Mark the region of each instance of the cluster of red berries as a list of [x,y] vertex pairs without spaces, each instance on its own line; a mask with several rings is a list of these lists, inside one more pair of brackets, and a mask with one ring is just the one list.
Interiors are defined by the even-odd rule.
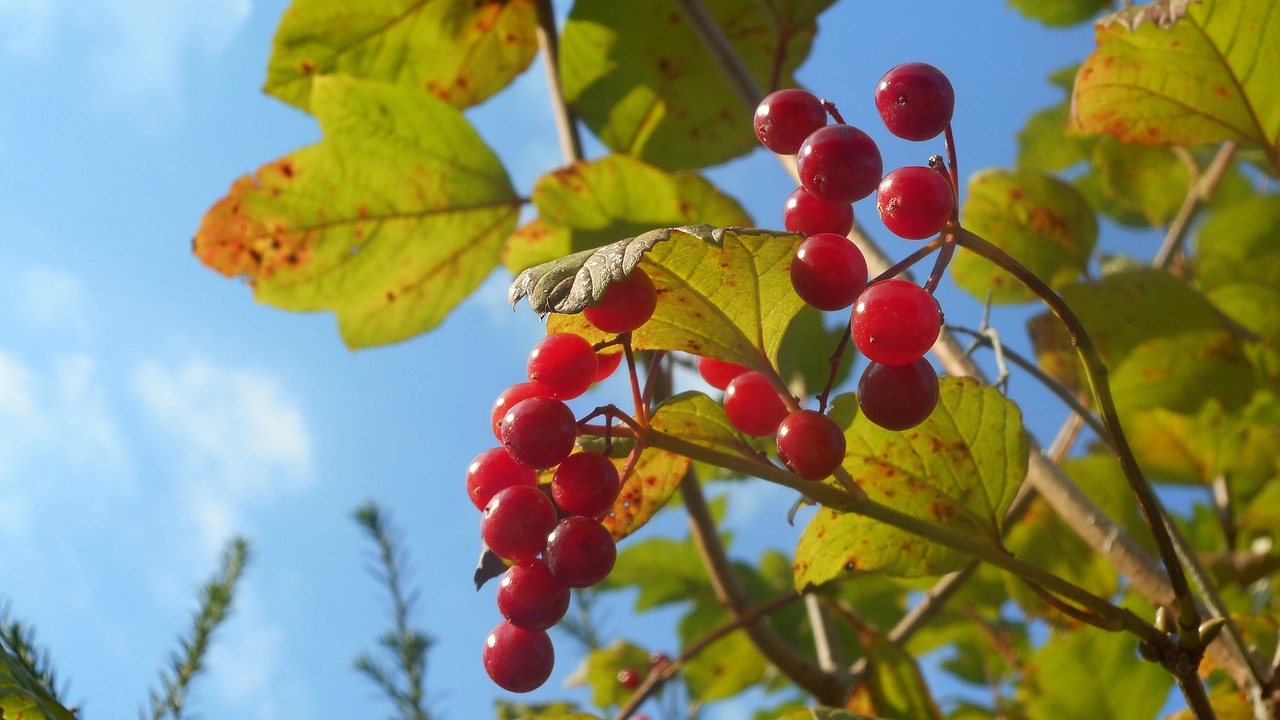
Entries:
[[[853,203],[877,192],[877,211],[888,230],[905,239],[922,240],[938,234],[953,217],[956,193],[944,168],[918,166],[902,167],[884,175],[878,145],[863,131],[844,122],[834,106],[799,88],[774,91],[763,100],[755,113],[755,132],[764,146],[778,154],[795,154],[801,186],[790,195],[783,212],[785,229],[805,236],[790,269],[793,288],[811,306],[828,312],[852,307],[849,329],[857,349],[871,361],[859,381],[858,399],[863,414],[878,425],[896,431],[916,426],[931,414],[939,399],[937,374],[924,356],[939,336],[943,314],[930,291],[905,279],[890,278],[868,283],[868,269],[861,251],[846,237],[853,224]],[[929,64],[909,63],[894,67],[879,81],[874,102],[888,130],[896,136],[913,141],[930,140],[947,130],[954,107],[954,90],[945,75]],[[826,124],[829,114],[837,123]]]
[[[617,558],[614,538],[601,522],[613,506],[621,488],[618,469],[608,455],[592,451],[575,451],[579,423],[566,402],[583,394],[594,383],[610,375],[619,365],[622,352],[600,353],[584,337],[571,333],[553,333],[538,341],[527,360],[528,380],[505,389],[494,403],[491,429],[501,445],[478,454],[467,470],[465,487],[474,505],[482,511],[481,535],[487,549],[511,564],[500,579],[496,603],[504,619],[487,637],[482,664],[494,682],[510,692],[528,692],[542,685],[553,670],[554,650],[547,630],[564,617],[570,603],[570,589],[590,587],[607,578]],[[585,311],[588,320],[605,332],[625,333],[644,323],[653,312],[657,296],[651,280],[638,269],[626,281],[611,284],[598,306]],[[539,485],[539,472],[550,474],[550,483]]]

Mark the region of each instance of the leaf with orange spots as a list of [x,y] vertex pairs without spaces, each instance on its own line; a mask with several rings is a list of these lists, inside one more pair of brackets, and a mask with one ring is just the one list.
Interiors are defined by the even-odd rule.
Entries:
[[[961,218],[965,227],[1000,247],[1054,288],[1078,278],[1084,272],[1098,237],[1098,223],[1090,206],[1072,186],[1041,170],[1024,168],[1015,170],[986,169],[975,173],[970,177],[967,199],[962,209]],[[951,265],[952,278],[963,289],[980,300],[990,297],[993,304],[1034,301],[1035,295],[1013,277],[985,259],[963,250],[957,252]]]
[[[871,499],[911,516],[945,526],[951,531],[999,549],[1004,515],[1026,474],[1029,450],[1018,407],[993,388],[981,385],[971,378],[941,378],[939,406],[925,422],[907,431],[893,432],[876,426],[860,413],[854,394],[837,396],[828,414],[845,432],[847,448],[843,466]],[[823,507],[808,525],[795,552],[795,582],[798,589],[819,585],[847,573],[876,571],[898,576],[938,575],[961,567],[969,556],[855,513],[842,513]]]
[[330,310],[337,315],[343,339],[354,348],[400,341],[433,328],[492,271],[518,216],[519,200],[502,165],[457,109],[432,96],[390,84],[339,77],[317,78],[311,103],[324,133],[323,141],[261,167],[255,175],[242,177],[205,215],[194,241],[194,252],[205,264],[227,276],[246,278],[259,301],[294,311]]
[[1280,8],[1271,0],[1162,0],[1121,10],[1095,26],[1097,47],[1081,67],[1073,94],[1073,114],[1077,129],[1110,134],[1124,141],[1148,144],[1193,145],[1231,140],[1252,143],[1264,150],[1274,170],[1280,170],[1280,94],[1275,91],[1275,79],[1280,76]]
[[275,37],[264,91],[294,106],[310,111],[313,77],[333,74],[387,81],[426,91],[460,108],[475,105],[505,87],[529,66],[537,50],[535,0],[362,0],[356,3],[333,0],[294,0],[283,16]]
[[[576,0],[563,30],[561,78],[565,94],[582,121],[613,151],[634,155],[661,168],[675,170],[713,165],[748,152],[759,146],[749,123],[752,112],[725,79],[725,75],[674,0],[619,2],[612,0]],[[777,87],[794,86],[793,71],[806,58],[817,30],[816,19],[834,0],[798,0],[744,3],[739,0],[705,0],[702,4],[718,25],[762,90],[768,92],[777,62]]]

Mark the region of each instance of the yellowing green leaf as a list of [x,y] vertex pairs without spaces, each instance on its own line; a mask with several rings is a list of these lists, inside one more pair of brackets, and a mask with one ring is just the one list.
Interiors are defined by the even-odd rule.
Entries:
[[1136,640],[1126,633],[1109,633],[1089,626],[1071,633],[1055,636],[1030,659],[1029,666],[1035,670],[1021,690],[1028,718],[1032,720],[1093,720],[1103,718],[1124,718],[1128,720],[1153,720],[1164,702],[1172,681],[1172,675],[1156,664],[1138,661],[1136,653]]
[[367,0],[355,3],[332,0],[293,0],[277,30],[264,91],[306,111],[310,106],[312,78],[319,75],[336,74],[392,82],[433,94],[460,108],[473,106],[505,87],[530,64],[537,51],[536,30],[536,3],[532,0]]
[[1009,4],[1027,17],[1037,20],[1051,27],[1058,27],[1074,25],[1085,21],[1112,5],[1111,0],[1010,0]]
[[1280,197],[1262,196],[1214,209],[1197,234],[1198,261],[1197,278],[1202,289],[1211,300],[1234,320],[1255,333],[1266,336],[1280,336],[1280,246],[1275,239],[1280,236]]
[[649,652],[643,648],[623,640],[616,640],[607,647],[590,652],[575,672],[570,684],[585,684],[591,688],[593,705],[602,708],[616,707],[627,701],[634,691],[623,686],[619,681],[619,674],[626,669],[637,674],[637,678],[642,680],[649,670]]
[[1191,182],[1189,168],[1168,148],[1147,146],[1121,142],[1106,136],[1094,145],[1091,171],[1099,174],[1099,189],[1105,198],[1122,212],[1140,216],[1149,226],[1159,226],[1170,222],[1180,209]]
[[208,266],[228,276],[247,279],[261,302],[296,311],[332,310],[337,316],[344,341],[356,348],[403,340],[433,328],[492,271],[518,216],[519,201],[501,164],[457,110],[430,95],[390,84],[324,76],[315,80],[312,107],[325,134],[324,140],[262,167],[254,176],[244,176],[206,213],[194,241],[194,252]]
[[[692,702],[706,703],[731,697],[762,682],[770,666],[744,630],[738,629],[724,636],[689,659],[682,668],[682,677]],[[732,621],[733,617],[717,604],[699,606],[682,618],[679,624],[680,637],[685,646],[714,629]]]
[[0,716],[6,719],[12,718],[26,720],[75,720],[75,716],[65,708],[25,669],[21,663],[0,644]]
[[868,663],[866,682],[851,706],[865,705],[878,716],[906,720],[940,720],[943,716],[918,665],[913,657],[881,634],[868,628],[860,632],[862,647]]
[[845,710],[827,707],[814,707],[794,711],[783,716],[778,720],[876,720],[878,719]]

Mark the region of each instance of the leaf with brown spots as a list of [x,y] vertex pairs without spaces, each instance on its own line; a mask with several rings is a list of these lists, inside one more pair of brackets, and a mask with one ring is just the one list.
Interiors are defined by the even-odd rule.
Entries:
[[264,91],[294,106],[310,112],[313,77],[334,74],[392,82],[428,92],[461,109],[475,105],[505,87],[529,66],[537,50],[535,0],[362,0],[358,3],[335,0],[294,0],[283,16],[275,37]]
[[312,103],[325,140],[261,167],[255,175],[243,177],[205,215],[194,241],[194,252],[205,264],[227,276],[246,278],[259,301],[294,311],[331,310],[337,315],[343,339],[353,348],[397,342],[433,328],[492,271],[518,217],[519,200],[502,165],[457,109],[429,95],[385,83],[326,76],[316,80]]
[[[834,400],[828,415],[845,430],[847,449],[843,466],[872,500],[938,525],[999,549],[1004,514],[1026,475],[1029,450],[1018,407],[997,391],[972,379],[948,377],[941,379],[939,406],[929,418],[913,429],[897,433],[877,427],[859,412],[855,395],[841,395]],[[821,584],[848,572],[878,571],[897,576],[939,575],[960,567],[969,557],[898,529],[858,515],[822,508],[808,525],[796,549],[795,582],[798,589]]]
[[1076,127],[1085,131],[1106,133],[1129,142],[1166,145],[1193,145],[1230,140],[1252,143],[1264,150],[1274,170],[1280,171],[1280,94],[1275,91],[1276,78],[1280,76],[1280,7],[1272,0],[1162,0],[1125,9],[1095,27],[1097,48],[1081,66],[1073,96],[1073,114]]

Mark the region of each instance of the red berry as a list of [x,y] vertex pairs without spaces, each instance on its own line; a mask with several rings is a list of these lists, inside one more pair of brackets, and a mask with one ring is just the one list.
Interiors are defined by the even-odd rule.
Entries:
[[821,480],[829,476],[843,462],[846,446],[846,439],[838,426],[827,415],[811,410],[800,410],[789,415],[780,422],[777,433],[777,448],[779,459],[796,474],[807,480]]
[[639,686],[641,678],[638,672],[635,668],[628,667],[621,670],[617,673],[617,679],[619,686],[626,690],[634,690]]
[[754,118],[754,127],[758,138],[765,147],[778,154],[789,155],[795,154],[807,136],[826,124],[827,117],[821,101],[816,96],[802,89],[790,88],[775,91],[766,96],[757,107]]
[[623,355],[623,351],[612,348],[613,351],[607,353],[602,351],[597,353],[597,369],[594,380],[596,382],[602,381],[610,376],[616,371],[620,364]]
[[570,456],[560,463],[554,474],[551,486],[552,496],[557,506],[570,515],[597,517],[611,508],[619,493],[620,479],[617,468],[609,458],[598,452],[581,452]]
[[639,268],[635,268],[627,279],[610,283],[596,306],[585,308],[583,312],[588,322],[601,331],[620,334],[633,331],[649,320],[655,310],[657,298],[655,286],[647,274]]
[[819,233],[809,237],[801,243],[790,268],[790,277],[794,289],[805,302],[818,309],[830,311],[843,309],[852,305],[866,285],[868,272],[864,256],[855,244],[844,236],[831,233]]
[[468,467],[466,478],[466,485],[468,494],[477,509],[483,510],[493,496],[501,490],[514,485],[525,485],[536,488],[537,482],[536,472],[532,469],[515,462],[503,447],[489,449],[476,456]]
[[586,391],[594,381],[599,364],[595,350],[585,338],[573,333],[554,333],[539,340],[530,352],[527,363],[528,378],[545,394],[556,399],[566,400],[578,397]]
[[927,419],[936,406],[939,398],[939,384],[936,372],[926,358],[920,358],[914,362],[903,365],[889,366],[872,363],[866,369],[860,379],[858,389],[858,401],[862,413],[875,424],[888,430],[901,431],[914,427]]
[[494,435],[499,442],[503,440],[501,428],[503,419],[509,409],[521,401],[533,397],[545,397],[545,392],[532,382],[523,382],[509,387],[496,398],[491,413],[491,423]]
[[944,131],[952,119],[955,97],[951,83],[939,69],[925,63],[911,62],[894,67],[881,78],[875,92],[875,104],[888,130],[894,135],[908,140],[921,141],[931,139]]
[[487,637],[483,654],[483,664],[488,675],[497,685],[510,692],[525,693],[540,687],[549,677],[554,665],[554,649],[549,636],[545,631],[526,631],[504,620]]
[[707,357],[699,356],[696,361],[697,368],[701,377],[711,386],[723,391],[733,379],[750,370],[747,367],[727,361]]
[[533,397],[521,401],[508,411],[502,421],[503,444],[514,461],[532,468],[547,468],[555,466],[568,456],[574,447],[577,430],[575,415],[563,402],[547,397]]
[[570,604],[570,589],[552,577],[543,560],[535,558],[512,565],[502,576],[496,595],[498,609],[504,618],[516,626],[529,631],[545,630],[556,624],[565,614]]
[[563,519],[547,537],[544,558],[552,576],[560,582],[572,588],[583,588],[592,586],[603,580],[611,571],[616,560],[616,544],[608,530],[596,520],[582,516],[571,516]]
[[779,424],[788,413],[785,403],[766,377],[757,371],[749,371],[737,377],[727,385],[724,400],[725,412],[731,424],[745,434],[760,437],[775,434]]
[[557,514],[551,501],[539,488],[526,486],[513,486],[502,490],[493,496],[484,509],[481,524],[481,536],[486,546],[500,557],[516,562],[532,559],[543,551],[548,533],[556,526]]
[[783,210],[783,220],[786,231],[808,236],[823,232],[847,235],[853,226],[854,214],[852,205],[848,203],[834,204],[818,199],[803,187],[798,187],[788,198]]
[[870,284],[858,298],[851,319],[852,337],[859,351],[870,360],[885,365],[903,365],[919,359],[932,347],[938,336],[942,322],[942,315],[935,299],[921,287],[904,279],[891,279]]
[[800,148],[797,159],[797,168],[803,187],[816,197],[828,203],[839,204],[855,202],[873,193],[882,176],[883,165],[880,153],[874,141],[860,129],[845,124],[823,126],[809,136]]
[[939,233],[951,217],[954,207],[954,195],[950,184],[943,174],[931,168],[918,166],[910,166],[896,169],[888,174],[880,183],[877,195],[877,210],[884,225],[894,234],[905,239],[916,240],[928,238]]

